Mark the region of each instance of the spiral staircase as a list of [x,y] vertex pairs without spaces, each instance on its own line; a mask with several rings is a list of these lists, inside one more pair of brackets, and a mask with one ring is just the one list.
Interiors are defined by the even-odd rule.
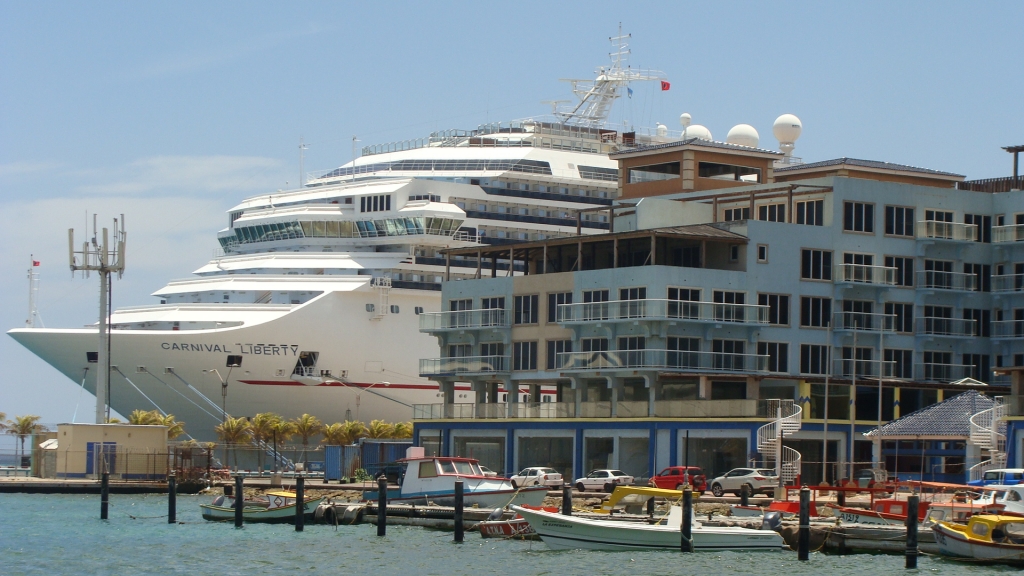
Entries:
[[757,449],[763,455],[766,467],[774,467],[786,484],[792,484],[801,476],[801,455],[797,450],[782,445],[783,438],[800,430],[801,424],[802,407],[792,400],[766,400],[766,416],[775,419],[757,430]]
[[989,451],[990,459],[982,461],[970,468],[970,480],[980,480],[987,470],[1005,467],[1006,463],[1006,436],[1007,426],[1005,418],[1005,406],[997,398],[997,403],[991,408],[979,412],[970,417],[970,442],[981,449]]

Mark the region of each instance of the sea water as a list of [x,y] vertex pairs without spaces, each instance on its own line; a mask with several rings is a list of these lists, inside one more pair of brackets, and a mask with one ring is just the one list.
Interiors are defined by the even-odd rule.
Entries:
[[[386,537],[377,537],[374,524],[341,526],[307,525],[304,532],[295,532],[293,526],[251,524],[237,530],[232,523],[207,522],[201,519],[199,504],[210,500],[210,496],[179,496],[177,500],[177,524],[167,524],[167,496],[149,495],[111,495],[108,521],[99,520],[100,496],[0,494],[0,575],[70,575],[97,574],[132,575],[197,574],[213,576],[283,574],[480,576],[485,574],[532,575],[638,575],[696,574],[714,576],[739,575],[892,575],[905,571],[903,555],[827,555],[813,552],[808,562],[798,562],[795,552],[710,552],[685,555],[674,551],[629,552],[551,551],[541,542],[481,538],[478,533],[467,533],[464,543],[454,544],[452,532],[405,526],[388,526]],[[932,574],[996,574],[1011,568],[967,565],[925,555],[919,559],[920,572]]]

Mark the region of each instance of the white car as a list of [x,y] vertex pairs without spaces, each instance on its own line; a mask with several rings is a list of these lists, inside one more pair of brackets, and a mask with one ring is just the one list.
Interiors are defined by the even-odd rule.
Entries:
[[767,494],[778,485],[778,477],[775,471],[770,469],[742,468],[736,468],[708,482],[709,488],[714,496],[719,497],[728,491],[736,495],[741,495],[742,487],[745,484],[750,486],[750,496],[760,492]]
[[546,467],[527,467],[511,477],[510,480],[514,488],[542,485],[553,487],[560,487],[562,484],[562,475],[552,468]]
[[588,490],[592,490],[608,492],[612,492],[616,486],[623,485],[632,485],[634,482],[634,477],[626,474],[620,470],[606,469],[599,469],[591,472],[586,477],[577,479],[575,483],[576,489],[581,492]]

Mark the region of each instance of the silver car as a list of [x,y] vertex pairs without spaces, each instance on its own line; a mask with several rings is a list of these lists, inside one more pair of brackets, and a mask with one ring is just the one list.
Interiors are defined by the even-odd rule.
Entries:
[[560,487],[563,481],[561,474],[552,468],[546,467],[527,467],[520,471],[518,474],[511,476],[510,480],[514,488],[542,485],[553,487]]
[[713,496],[720,497],[727,492],[731,492],[737,496],[741,495],[743,485],[749,485],[749,493],[753,495],[759,492],[767,493],[778,485],[778,477],[775,471],[770,469],[738,468],[732,470],[721,476],[715,478],[708,483]]

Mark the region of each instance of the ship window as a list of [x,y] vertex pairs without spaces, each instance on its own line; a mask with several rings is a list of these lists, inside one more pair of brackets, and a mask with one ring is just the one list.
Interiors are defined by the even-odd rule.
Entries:
[[226,367],[240,367],[242,364],[242,355],[227,355]]
[[441,470],[441,474],[453,474],[457,473],[457,471],[454,462],[450,461],[440,461],[439,463]]
[[434,461],[425,461],[421,462],[420,461],[418,477],[421,478],[430,478],[438,476],[437,470]]
[[422,307],[415,307],[414,309],[414,313],[417,315],[421,314],[424,312],[424,308]]
[[375,305],[371,303],[367,303],[369,304],[366,304],[365,308],[367,312],[374,312],[375,308]]
[[86,353],[87,359],[87,363],[98,363],[98,352],[88,352]]
[[391,305],[390,308],[390,312],[393,314],[398,314],[399,312],[399,306],[397,305]]

